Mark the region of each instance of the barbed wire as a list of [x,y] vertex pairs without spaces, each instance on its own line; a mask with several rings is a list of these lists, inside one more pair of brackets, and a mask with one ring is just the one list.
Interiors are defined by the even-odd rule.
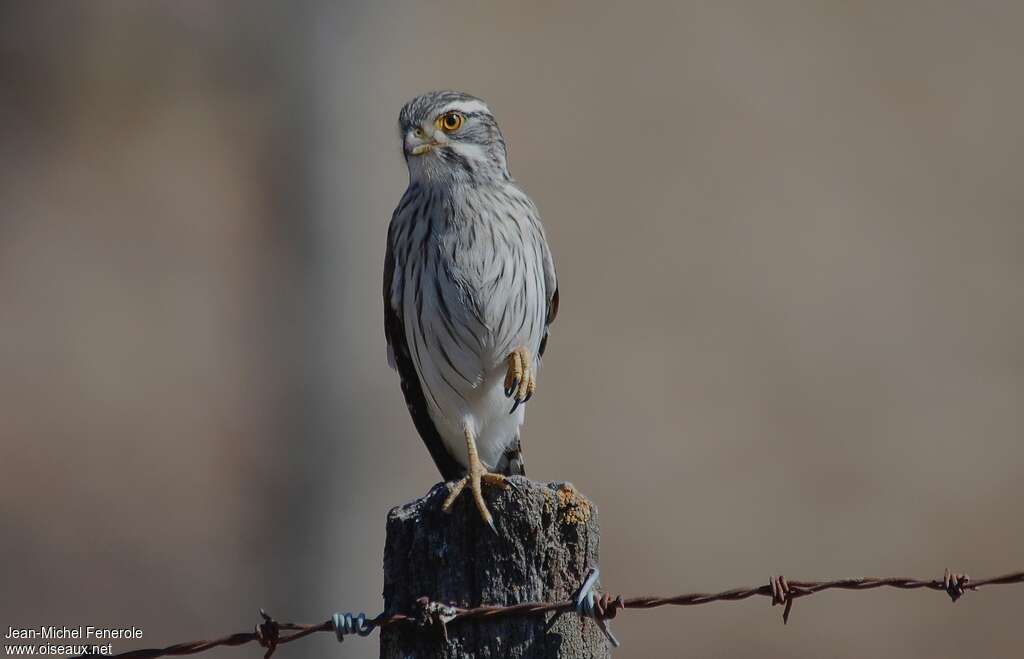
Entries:
[[277,647],[319,632],[334,632],[340,642],[348,634],[369,635],[375,629],[397,624],[411,624],[436,630],[447,640],[447,625],[461,621],[572,612],[598,620],[612,644],[618,644],[606,626],[606,621],[613,619],[623,609],[643,610],[667,606],[690,606],[722,601],[736,601],[758,596],[770,597],[772,606],[784,605],[783,622],[788,622],[794,600],[832,589],[861,591],[882,588],[891,588],[907,590],[923,589],[945,592],[954,603],[967,591],[989,586],[1024,583],[1024,571],[983,579],[970,579],[967,575],[945,571],[942,579],[924,580],[902,577],[867,577],[816,581],[788,580],[782,576],[772,576],[767,584],[712,593],[692,593],[669,596],[613,597],[606,593],[598,595],[592,591],[598,573],[593,569],[572,600],[504,605],[487,605],[469,608],[451,606],[422,597],[415,602],[415,611],[387,616],[383,613],[371,619],[362,614],[335,614],[332,618],[318,624],[279,623],[263,610],[258,611],[264,621],[256,625],[253,632],[236,633],[216,640],[201,640],[171,645],[163,648],[140,649],[109,656],[125,659],[155,659],[159,657],[197,654],[220,646],[237,646],[255,642],[266,649],[263,659],[270,659]]

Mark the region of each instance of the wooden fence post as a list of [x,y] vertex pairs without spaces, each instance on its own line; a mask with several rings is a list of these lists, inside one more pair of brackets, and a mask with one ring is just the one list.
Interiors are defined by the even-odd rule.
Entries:
[[[384,567],[385,612],[389,615],[416,611],[416,600],[424,595],[434,601],[467,608],[491,603],[501,605],[570,599],[584,579],[589,567],[598,565],[599,528],[596,507],[566,483],[539,483],[515,476],[515,487],[502,492],[488,488],[484,493],[495,520],[497,535],[481,520],[468,493],[461,496],[449,515],[439,510],[448,490],[442,485],[435,486],[426,496],[393,509],[388,515]],[[458,621],[447,626],[447,642],[436,628],[392,624],[381,630],[381,659],[431,658],[464,659],[475,657],[550,658],[611,657],[609,644],[596,623],[570,612],[553,618],[553,614]]]

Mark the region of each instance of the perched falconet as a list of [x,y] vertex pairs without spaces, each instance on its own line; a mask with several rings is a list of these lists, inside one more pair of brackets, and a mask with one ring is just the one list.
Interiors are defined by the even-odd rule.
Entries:
[[507,488],[507,476],[525,474],[520,435],[526,403],[535,392],[539,365],[558,306],[558,291],[553,260],[536,207],[509,175],[506,145],[492,112],[482,100],[460,92],[440,91],[423,94],[407,103],[399,114],[399,128],[410,182],[392,217],[388,232],[383,284],[384,318],[389,364],[399,372],[402,390],[415,426],[451,491],[443,506],[446,512],[468,484],[481,517],[493,528],[493,521],[482,496],[482,483]]

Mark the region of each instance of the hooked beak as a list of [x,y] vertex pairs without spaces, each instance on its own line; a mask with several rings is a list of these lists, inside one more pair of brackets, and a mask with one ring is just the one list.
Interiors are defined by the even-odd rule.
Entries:
[[413,147],[410,151],[410,155],[417,156],[422,155],[428,152],[433,148],[439,144],[432,141],[431,142],[419,144]]
[[410,156],[420,156],[430,152],[435,148],[444,146],[445,139],[443,135],[440,135],[431,127],[424,126],[417,131],[412,131],[407,134],[405,142],[405,151]]

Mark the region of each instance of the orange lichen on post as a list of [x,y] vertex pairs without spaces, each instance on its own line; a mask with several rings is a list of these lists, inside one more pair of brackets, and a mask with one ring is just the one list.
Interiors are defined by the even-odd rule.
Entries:
[[563,524],[576,525],[586,524],[590,519],[592,512],[591,503],[576,491],[570,483],[564,483],[556,492],[558,503],[558,521]]

